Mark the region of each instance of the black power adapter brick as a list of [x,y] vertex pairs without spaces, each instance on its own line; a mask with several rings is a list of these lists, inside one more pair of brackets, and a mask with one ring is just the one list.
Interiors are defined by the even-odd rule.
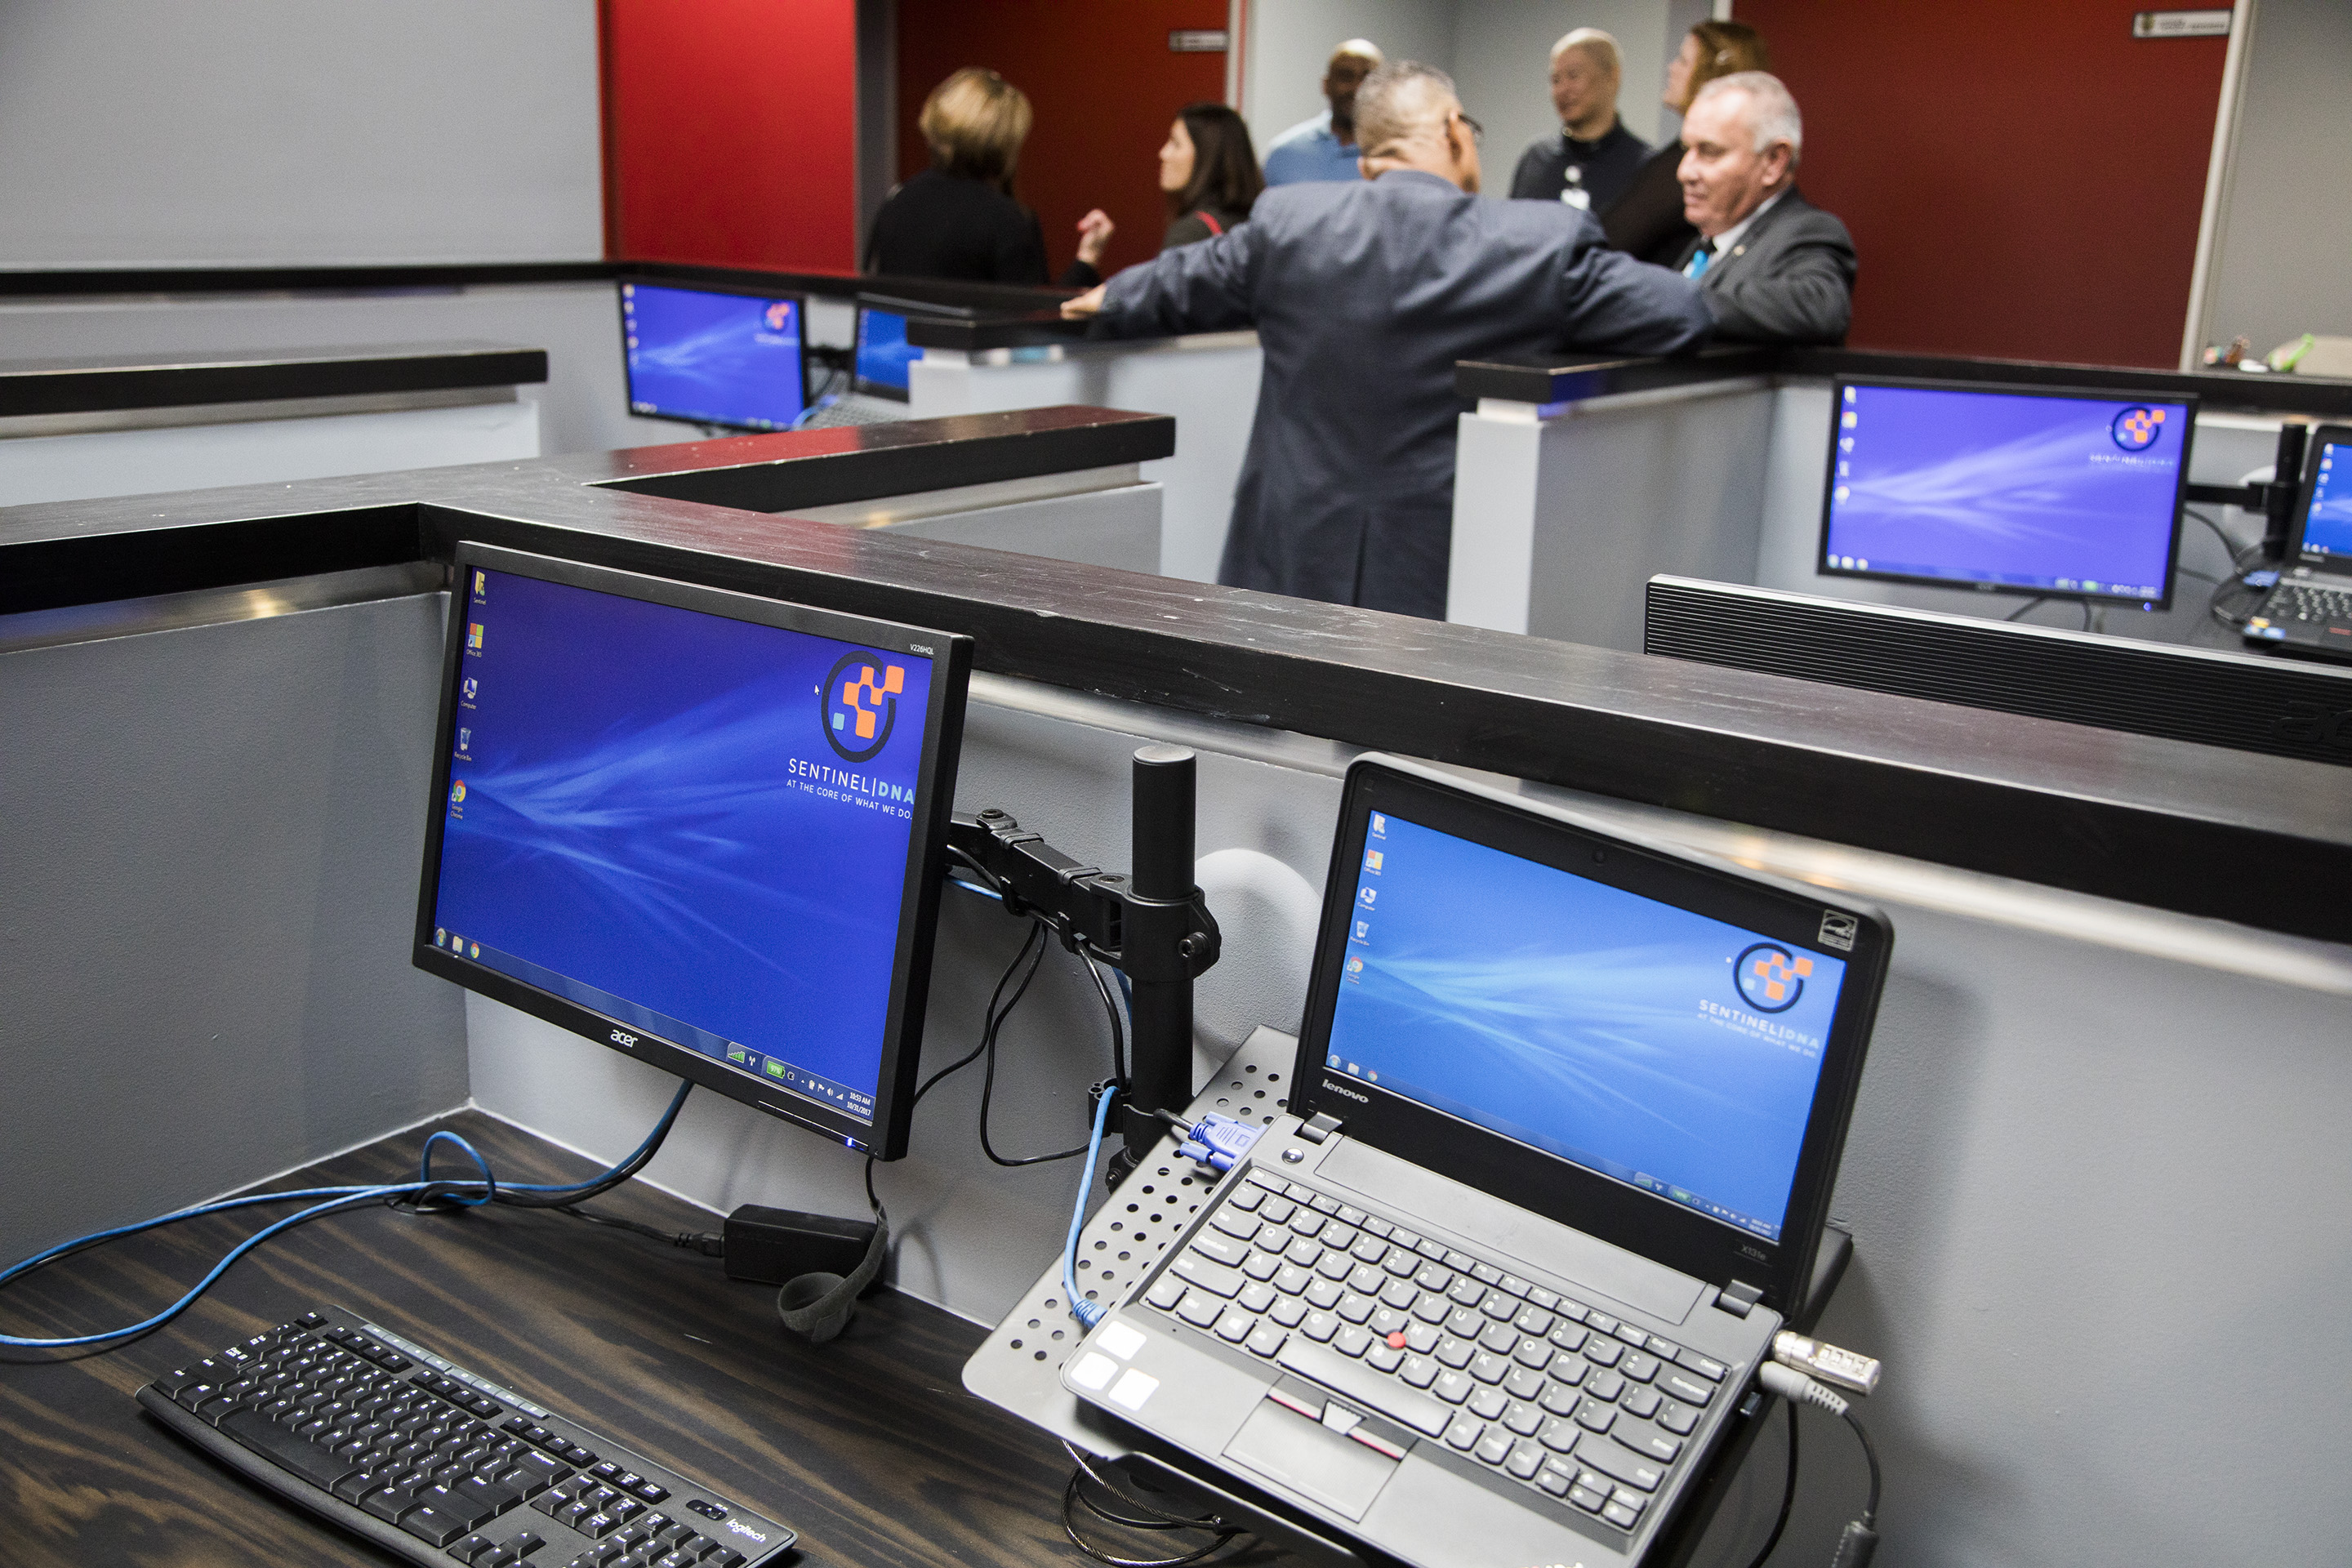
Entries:
[[730,1279],[781,1285],[805,1274],[824,1273],[847,1277],[863,1259],[877,1228],[872,1220],[855,1220],[749,1205],[738,1207],[724,1221],[724,1265]]

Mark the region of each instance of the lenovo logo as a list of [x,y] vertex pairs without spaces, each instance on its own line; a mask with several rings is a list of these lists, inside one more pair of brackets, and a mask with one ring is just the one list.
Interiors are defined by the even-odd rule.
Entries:
[[626,1047],[632,1047],[641,1037],[616,1029],[610,1036],[611,1043]]
[[1323,1081],[1323,1087],[1329,1091],[1361,1104],[1369,1104],[1368,1096],[1346,1087],[1336,1081],[1328,1079]]

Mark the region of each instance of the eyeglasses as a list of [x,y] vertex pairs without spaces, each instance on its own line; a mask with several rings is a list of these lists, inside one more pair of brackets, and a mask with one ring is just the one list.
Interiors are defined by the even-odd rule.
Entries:
[[1456,117],[1470,132],[1475,143],[1483,143],[1484,128],[1477,121],[1458,109],[1454,111]]

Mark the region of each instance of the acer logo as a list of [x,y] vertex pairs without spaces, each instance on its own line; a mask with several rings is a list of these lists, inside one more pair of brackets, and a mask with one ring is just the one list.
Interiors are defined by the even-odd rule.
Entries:
[[612,1043],[624,1047],[633,1047],[638,1040],[640,1037],[615,1028],[610,1036]]
[[2278,735],[2286,740],[2352,750],[2352,710],[2329,710],[2315,700],[2290,700],[2273,723]]
[[1361,1104],[1369,1104],[1368,1096],[1327,1079],[1322,1086],[1328,1090]]

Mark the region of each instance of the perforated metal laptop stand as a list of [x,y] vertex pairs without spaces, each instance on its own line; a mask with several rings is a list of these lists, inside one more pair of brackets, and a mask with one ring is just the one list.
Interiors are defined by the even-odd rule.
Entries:
[[[962,1376],[968,1391],[1155,1486],[1189,1495],[1196,1505],[1309,1558],[1341,1565],[1388,1564],[1393,1560],[1327,1532],[1319,1524],[1077,1399],[1060,1384],[1061,1368],[1085,1331],[1069,1312],[1058,1255],[967,1363]],[[1076,1275],[1081,1289],[1108,1305],[1125,1297],[1191,1224],[1217,1182],[1178,1155],[1173,1135],[1162,1139],[1081,1229]],[[1187,1108],[1192,1120],[1212,1110],[1266,1126],[1286,1112],[1297,1042],[1292,1037],[1261,1026],[1218,1070]],[[1686,1563],[1760,1429],[1769,1401],[1752,1389],[1742,1401],[1725,1442],[1691,1486],[1675,1522],[1654,1542],[1648,1562],[1664,1566]],[[1816,1321],[1851,1256],[1850,1237],[1833,1226],[1824,1232],[1805,1310],[1791,1316],[1790,1326],[1805,1331]]]

